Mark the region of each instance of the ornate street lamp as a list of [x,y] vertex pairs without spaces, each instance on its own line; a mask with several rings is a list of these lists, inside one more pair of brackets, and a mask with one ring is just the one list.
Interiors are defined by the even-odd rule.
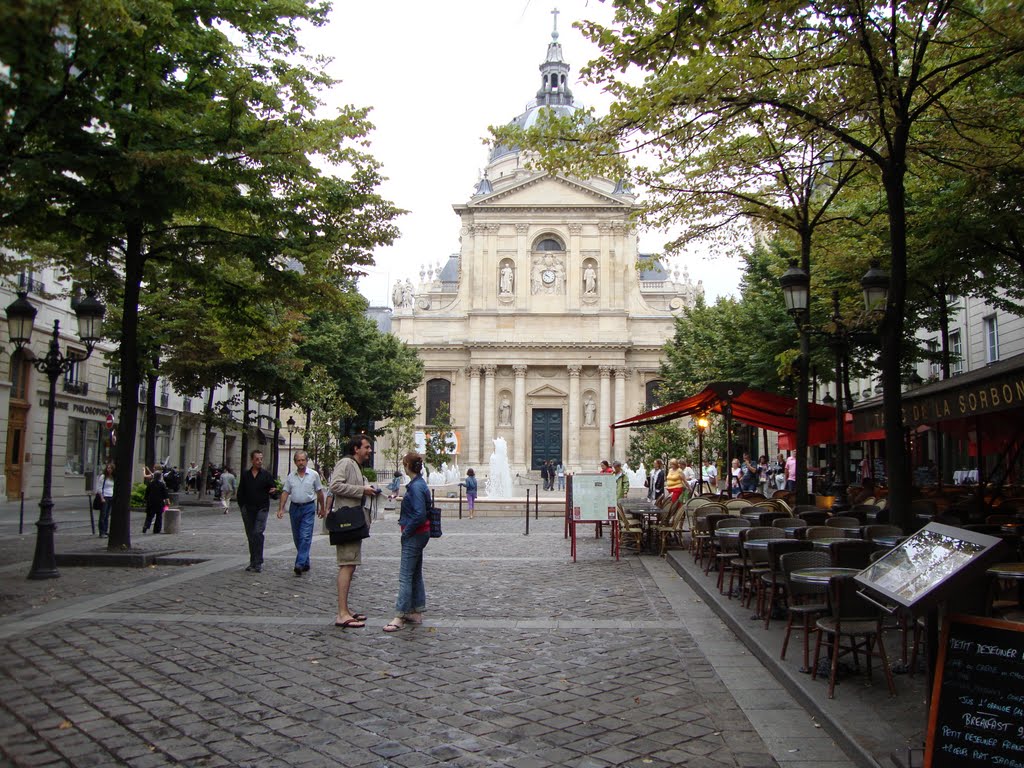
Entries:
[[293,460],[292,451],[292,438],[296,423],[293,417],[290,415],[286,422],[286,426],[288,434],[288,444],[289,462],[288,466],[290,467]]
[[779,281],[787,311],[793,318],[797,326],[800,352],[798,360],[799,372],[799,384],[797,388],[796,471],[796,501],[801,504],[807,502],[807,462],[809,423],[808,388],[808,378],[810,351],[810,337],[808,329],[810,279],[808,273],[800,268],[796,260],[790,260],[788,270],[781,276]]
[[226,401],[221,404],[220,410],[223,417],[222,455],[221,470],[226,466],[227,439],[228,424],[231,417],[231,408],[229,403]]
[[[47,376],[49,383],[45,445],[43,484],[34,557],[28,579],[40,579],[58,578],[54,544],[55,525],[52,514],[52,464],[56,384],[58,377],[91,355],[102,334],[102,323],[105,307],[90,289],[84,299],[80,300],[75,307],[79,337],[86,349],[84,353],[69,349],[62,355],[59,344],[59,320],[55,320],[47,354],[42,358],[35,359],[31,362],[36,369]],[[26,292],[18,292],[16,300],[6,308],[10,340],[18,350],[30,343],[37,310],[28,300]]]
[[697,495],[702,494],[703,478],[704,471],[703,464],[703,444],[704,434],[709,425],[709,421],[706,416],[702,414],[697,418],[696,423],[698,434],[698,458],[697,487]]

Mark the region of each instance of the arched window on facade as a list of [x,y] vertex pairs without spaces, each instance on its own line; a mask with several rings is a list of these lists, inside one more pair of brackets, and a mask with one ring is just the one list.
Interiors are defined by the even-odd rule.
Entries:
[[425,417],[428,424],[433,422],[441,403],[445,403],[448,407],[450,413],[451,408],[450,405],[451,399],[450,394],[451,388],[451,384],[449,380],[441,378],[429,379],[426,385],[426,410]]
[[547,236],[538,242],[534,247],[534,251],[564,251],[565,249],[564,245],[558,240],[551,236]]
[[648,410],[652,410],[658,408],[663,404],[658,392],[663,382],[660,380],[651,380],[646,385],[646,405]]

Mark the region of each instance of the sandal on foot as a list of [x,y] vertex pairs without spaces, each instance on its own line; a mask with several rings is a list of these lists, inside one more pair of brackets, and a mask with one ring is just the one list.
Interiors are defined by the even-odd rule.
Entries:
[[339,622],[335,621],[335,626],[341,628],[361,628],[365,627],[365,623],[354,617],[353,618]]
[[364,622],[369,618],[365,615],[360,613],[352,613],[351,615],[354,620]]
[[404,627],[404,622],[397,623],[393,621],[383,627],[383,631],[386,633],[392,633],[400,631]]

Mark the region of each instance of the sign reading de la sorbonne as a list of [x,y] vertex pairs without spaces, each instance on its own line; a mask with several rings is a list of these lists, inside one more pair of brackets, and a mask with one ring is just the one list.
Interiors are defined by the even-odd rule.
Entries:
[[[71,412],[86,415],[94,415],[106,417],[109,412],[109,408],[102,406],[92,405],[83,403],[58,400],[53,404],[56,410],[70,410]],[[46,397],[41,397],[38,404],[46,409],[49,405],[49,401]]]
[[[946,392],[924,397],[911,397],[904,401],[902,408],[903,427],[912,427],[944,420],[974,416],[1024,406],[1024,376],[1018,370],[1008,376],[974,384],[950,389]],[[870,410],[854,414],[855,428],[860,433],[884,428],[884,414],[881,406]]]

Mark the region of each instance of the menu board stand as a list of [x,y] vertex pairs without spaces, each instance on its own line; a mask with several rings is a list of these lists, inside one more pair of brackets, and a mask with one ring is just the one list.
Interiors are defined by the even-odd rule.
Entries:
[[577,526],[581,524],[595,525],[598,530],[605,522],[611,526],[611,553],[618,561],[619,555],[619,537],[617,511],[617,489],[614,475],[602,473],[577,473],[573,475],[571,489],[571,500],[566,511],[567,515],[566,522],[571,537],[571,552],[574,563],[576,561],[577,539]]
[[924,764],[925,768],[966,768],[997,765],[1009,768],[1024,768],[1024,625],[987,618],[954,614],[944,619],[930,706]]

